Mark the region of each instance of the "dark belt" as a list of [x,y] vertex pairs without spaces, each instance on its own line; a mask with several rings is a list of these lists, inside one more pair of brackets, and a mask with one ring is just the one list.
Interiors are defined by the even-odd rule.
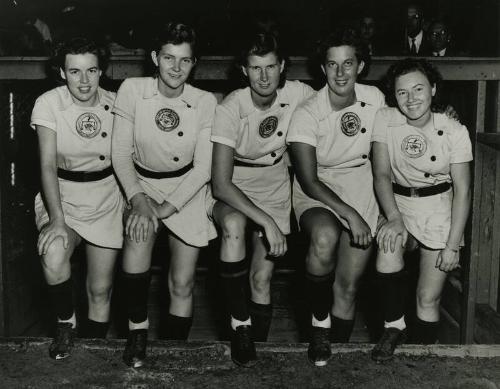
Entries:
[[65,180],[79,182],[87,182],[98,181],[108,177],[113,174],[113,170],[112,166],[111,166],[99,171],[93,171],[89,172],[81,171],[71,171],[59,168],[58,167],[57,173],[58,177]]
[[418,188],[408,187],[402,186],[396,183],[392,183],[393,192],[400,195],[408,197],[425,197],[434,195],[445,192],[451,188],[451,184],[447,182],[436,185],[427,187]]
[[281,161],[283,156],[281,156],[275,160],[272,165],[268,165],[256,164],[249,163],[242,161],[234,159],[234,166],[249,167],[267,167],[275,165]]
[[144,177],[149,178],[158,179],[178,177],[183,175],[193,168],[193,164],[192,162],[180,169],[175,171],[165,172],[157,172],[148,170],[134,163],[135,168],[138,173]]

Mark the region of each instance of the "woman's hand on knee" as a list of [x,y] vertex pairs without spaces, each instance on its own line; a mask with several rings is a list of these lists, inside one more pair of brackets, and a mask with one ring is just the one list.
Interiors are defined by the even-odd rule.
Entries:
[[447,247],[446,247],[440,251],[437,258],[435,267],[444,272],[449,272],[460,266],[459,263],[459,255],[458,251],[455,251]]
[[354,210],[350,216],[347,219],[351,233],[351,240],[354,245],[359,246],[364,248],[368,247],[371,243],[372,239],[371,229],[362,217],[355,211]]
[[130,240],[134,240],[137,242],[141,241],[146,241],[149,233],[152,228],[155,233],[158,229],[158,219],[154,211],[148,202],[144,193],[137,193],[131,200],[131,204],[132,206],[126,219],[125,229],[125,233]]
[[64,249],[67,249],[69,246],[69,237],[70,231],[63,218],[49,221],[41,230],[38,239],[37,247],[39,255],[44,255],[47,253],[48,249],[53,242],[59,237],[62,239]]
[[397,244],[399,244],[400,240],[401,247],[405,247],[408,237],[408,232],[401,217],[396,218],[387,220],[387,222],[380,227],[377,236],[377,243],[379,247],[386,253],[390,250],[391,252],[395,252]]
[[271,256],[283,256],[287,250],[287,246],[286,237],[281,231],[274,221],[271,220],[267,225],[263,226],[265,231],[265,236],[269,244],[269,249],[268,254]]

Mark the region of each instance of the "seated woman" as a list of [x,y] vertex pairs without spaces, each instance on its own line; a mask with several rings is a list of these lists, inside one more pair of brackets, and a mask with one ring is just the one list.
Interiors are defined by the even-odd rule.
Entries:
[[376,87],[358,84],[357,79],[368,59],[366,47],[355,32],[349,29],[339,29],[326,37],[319,46],[318,55],[322,70],[326,77],[326,85],[313,97],[300,106],[294,113],[287,138],[297,179],[293,187],[293,205],[300,227],[309,238],[309,248],[306,258],[306,291],[312,314],[312,330],[308,353],[309,360],[317,366],[325,366],[331,355],[330,342],[348,342],[353,328],[355,312],[355,300],[359,282],[370,257],[373,237],[376,232],[379,211],[372,185],[372,173],[370,159],[371,136],[375,114],[385,103],[384,95]]
[[472,159],[471,143],[467,129],[456,121],[436,112],[434,105],[440,75],[432,65],[424,60],[408,59],[397,62],[391,67],[388,73],[390,99],[394,108],[386,108],[378,111],[372,136],[375,190],[387,221],[380,229],[377,236],[379,247],[376,267],[380,279],[386,331],[372,352],[372,359],[379,361],[390,359],[397,344],[404,342],[406,326],[403,313],[404,304],[403,297],[405,284],[403,255],[406,250],[418,248],[420,255],[420,271],[416,293],[417,313],[415,333],[417,342],[429,344],[436,342],[441,293],[448,273],[459,266],[459,250],[463,243],[463,234],[470,207],[470,175],[469,164]]
[[36,197],[35,203],[36,223],[39,230],[38,248],[53,307],[57,316],[56,336],[50,347],[49,354],[52,358],[63,359],[70,355],[76,323],[73,303],[70,259],[76,247],[81,243],[85,243],[87,262],[88,319],[84,335],[93,338],[105,338],[110,314],[110,302],[115,262],[118,251],[122,246],[122,215],[124,202],[111,166],[111,138],[113,118],[111,112],[116,95],[98,87],[104,64],[104,59],[95,43],[83,38],[74,38],[58,48],[56,59],[65,85],[46,92],[38,98],[33,109],[31,124],[36,129],[39,141],[42,191]]
[[[314,93],[310,87],[303,83],[285,81],[284,58],[276,37],[269,33],[261,33],[252,37],[242,51],[241,60],[241,70],[248,80],[248,87],[234,91],[217,107],[211,139],[214,143],[212,177],[213,195],[217,200],[213,207],[213,217],[222,231],[220,271],[231,318],[231,357],[237,365],[249,366],[255,363],[256,355],[253,341],[266,341],[269,330],[272,310],[270,284],[274,266],[273,258],[284,255],[287,250],[286,236],[290,231],[290,213],[291,207],[290,180],[286,163],[283,157],[286,149],[285,140],[291,115],[297,105]],[[250,233],[253,251],[249,261],[246,249],[246,235]],[[248,280],[248,267],[250,271],[251,301],[246,294],[245,287]]]
[[212,94],[189,85],[187,81],[196,63],[196,37],[193,28],[181,23],[168,23],[161,33],[151,54],[152,61],[157,66],[157,73],[154,77],[132,78],[125,80],[119,89],[113,112],[115,116],[112,156],[114,168],[128,200],[129,207],[126,213],[125,239],[122,278],[127,303],[130,332],[123,357],[126,364],[133,367],[141,367],[145,360],[148,328],[147,303],[152,251],[157,236],[158,218],[168,230],[170,254],[170,265],[168,273],[168,286],[170,294],[169,312],[165,326],[167,339],[187,339],[192,322],[194,277],[200,248],[207,245],[209,240],[216,236],[216,231],[207,214],[206,200],[210,171],[212,146],[209,138],[217,99]]

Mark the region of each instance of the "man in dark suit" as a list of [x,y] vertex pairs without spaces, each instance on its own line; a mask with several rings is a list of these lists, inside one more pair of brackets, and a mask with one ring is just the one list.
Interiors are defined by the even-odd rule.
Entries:
[[423,12],[421,6],[417,4],[409,4],[407,8],[406,31],[405,35],[404,48],[401,55],[417,56],[425,55],[427,42],[424,38],[423,23]]
[[431,23],[427,32],[428,50],[425,54],[429,56],[441,57],[444,56],[465,56],[468,54],[464,51],[458,50],[455,44],[451,30],[444,20],[436,19]]

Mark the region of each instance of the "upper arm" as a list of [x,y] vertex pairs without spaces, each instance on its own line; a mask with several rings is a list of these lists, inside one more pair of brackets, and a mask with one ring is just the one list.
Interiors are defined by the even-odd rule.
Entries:
[[36,125],[37,137],[38,135],[40,162],[41,166],[47,167],[52,166],[56,166],[57,144],[57,135],[55,131],[47,127],[40,125]]
[[372,149],[373,169],[374,177],[383,177],[381,176],[390,177],[391,175],[391,167],[389,153],[387,144],[376,141],[372,143]]
[[212,181],[216,187],[217,186],[222,184],[226,184],[232,181],[232,177],[234,168],[234,149],[224,144],[218,143],[213,143],[212,162]]
[[305,143],[295,142],[291,142],[289,146],[291,153],[294,169],[300,184],[305,184],[310,183],[317,180],[317,166],[316,147],[310,145]]
[[454,191],[455,193],[460,192],[467,192],[470,188],[470,180],[471,182],[470,173],[470,162],[464,162],[462,163],[450,163],[450,172],[453,184]]

